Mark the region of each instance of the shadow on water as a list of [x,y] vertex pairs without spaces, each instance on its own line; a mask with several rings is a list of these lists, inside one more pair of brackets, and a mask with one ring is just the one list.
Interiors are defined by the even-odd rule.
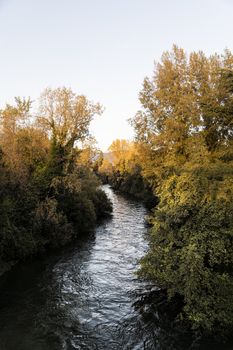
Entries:
[[[68,323],[67,318],[67,312],[65,312],[62,301],[61,289],[64,282],[55,273],[57,264],[62,265],[65,269],[74,255],[80,260],[75,268],[81,268],[83,254],[87,260],[90,251],[95,243],[95,237],[91,236],[75,244],[75,247],[70,246],[58,252],[52,253],[49,257],[41,256],[40,259],[15,266],[12,270],[4,275],[0,279],[0,350],[28,350],[64,349],[64,341],[60,335],[67,327]],[[70,274],[74,268],[71,263],[69,267]]]
[[138,299],[135,301],[134,306],[138,311],[142,317],[144,326],[146,329],[145,333],[149,336],[144,343],[144,349],[181,350],[193,350],[197,349],[202,350],[233,350],[233,344],[232,340],[227,343],[223,342],[222,337],[219,341],[217,334],[214,338],[213,335],[204,335],[197,331],[192,330],[188,324],[180,320],[178,316],[183,304],[182,298],[177,296],[171,300],[168,301],[166,292],[155,287],[149,288],[143,290],[141,296],[138,295]]
[[95,231],[95,235],[80,240],[73,245],[31,263],[20,264],[0,278],[0,350],[71,350],[75,349],[94,350],[114,350],[163,349],[167,350],[208,349],[220,349],[213,344],[198,341],[196,335],[179,328],[174,320],[177,305],[167,303],[166,298],[153,286],[137,278],[135,274],[138,268],[138,261],[145,253],[148,248],[147,235],[148,228],[145,224],[144,218],[147,213],[146,209],[138,202],[115,193],[107,186],[103,186],[113,203],[113,216],[99,225]]

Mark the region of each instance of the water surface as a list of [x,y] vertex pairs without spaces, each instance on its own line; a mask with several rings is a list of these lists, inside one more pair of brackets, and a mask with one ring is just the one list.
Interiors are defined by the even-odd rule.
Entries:
[[[151,290],[156,288],[138,279],[135,273],[138,268],[138,261],[145,253],[148,247],[147,236],[147,229],[144,218],[147,213],[143,205],[113,192],[108,186],[103,186],[113,203],[113,216],[99,225],[91,237],[79,240],[70,247],[34,262],[19,265],[0,279],[0,350],[49,350],[96,349],[100,350],[141,349],[179,349],[184,350],[193,348],[190,334],[180,333],[176,331],[171,320],[167,314],[166,308],[162,309],[148,302],[141,304],[140,300],[151,294]],[[215,347],[205,344],[202,349],[212,349]]]

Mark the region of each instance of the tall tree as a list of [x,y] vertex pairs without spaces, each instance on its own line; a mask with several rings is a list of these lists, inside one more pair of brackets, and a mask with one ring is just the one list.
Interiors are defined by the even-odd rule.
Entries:
[[7,104],[5,108],[0,111],[0,143],[2,150],[4,154],[4,159],[7,164],[11,169],[13,171],[18,171],[22,164],[20,160],[17,143],[17,136],[20,131],[26,126],[27,126],[30,120],[30,110],[32,102],[30,99],[23,99],[19,98],[15,98],[15,105]]
[[132,121],[135,128],[136,138],[140,144],[139,153],[144,176],[149,179],[159,199],[159,203],[151,219],[152,224],[150,249],[142,262],[141,274],[154,280],[157,285],[166,289],[170,297],[180,294],[184,301],[183,315],[195,326],[214,331],[218,327],[222,330],[232,330],[233,311],[232,288],[233,284],[232,235],[233,222],[232,211],[232,177],[233,146],[232,142],[233,130],[233,56],[228,50],[221,56],[217,54],[207,57],[201,52],[185,54],[184,50],[174,46],[171,52],[164,53],[160,63],[156,64],[153,79],[145,79],[140,96],[142,108]]
[[[152,153],[153,162],[161,162],[171,164],[172,158],[175,164],[185,162],[188,157],[192,157],[192,151],[193,147],[207,147],[207,151],[213,151],[227,141],[232,133],[231,114],[222,112],[232,106],[232,94],[222,82],[223,71],[229,72],[233,67],[233,55],[228,51],[222,56],[216,54],[207,58],[203,52],[192,53],[188,56],[183,49],[174,46],[171,52],[165,52],[160,62],[156,64],[153,78],[144,80],[143,87],[140,93],[140,101],[143,107],[132,120],[136,133],[136,137],[144,146],[144,150]],[[150,156],[143,156],[151,162]],[[145,162],[145,171],[152,172],[147,168]]]
[[46,131],[51,139],[51,155],[50,163],[51,167],[55,169],[55,173],[67,170],[72,162],[73,156],[73,149],[76,141],[82,141],[89,135],[89,126],[94,116],[102,113],[102,108],[100,104],[96,104],[90,101],[84,96],[75,94],[71,89],[63,88],[59,88],[54,90],[47,88],[41,96],[40,103],[40,113],[37,119],[38,124]]

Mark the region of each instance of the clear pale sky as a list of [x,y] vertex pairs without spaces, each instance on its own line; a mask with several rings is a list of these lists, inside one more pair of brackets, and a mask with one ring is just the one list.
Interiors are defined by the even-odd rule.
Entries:
[[173,42],[190,52],[192,50],[203,50],[208,54],[216,52],[221,53],[226,47],[233,51],[233,0],[73,0],[0,0],[0,109],[7,102],[11,102],[14,96],[30,96],[35,100],[46,87],[57,87],[62,86],[71,87],[75,92],[86,95],[92,100],[101,102],[105,107],[105,112],[92,123],[91,129],[101,148],[105,151],[114,138],[132,138],[133,132],[126,120],[133,116],[139,107],[138,96],[144,76],[152,76],[154,61],[159,60],[163,51],[171,49]]

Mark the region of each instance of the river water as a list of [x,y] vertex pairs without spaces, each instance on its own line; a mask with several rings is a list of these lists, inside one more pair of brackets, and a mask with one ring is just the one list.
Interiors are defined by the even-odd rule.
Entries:
[[78,241],[72,246],[32,263],[22,264],[16,267],[0,279],[0,350],[65,350],[80,349],[89,350],[154,349],[189,349],[190,336],[182,334],[180,338],[173,332],[170,319],[166,317],[160,323],[158,310],[152,308],[148,305],[138,306],[143,295],[150,293],[156,288],[139,280],[135,274],[138,268],[138,259],[145,254],[148,246],[147,239],[147,229],[144,219],[146,211],[142,204],[115,193],[107,186],[103,187],[113,203],[113,216],[99,225],[91,237]]

